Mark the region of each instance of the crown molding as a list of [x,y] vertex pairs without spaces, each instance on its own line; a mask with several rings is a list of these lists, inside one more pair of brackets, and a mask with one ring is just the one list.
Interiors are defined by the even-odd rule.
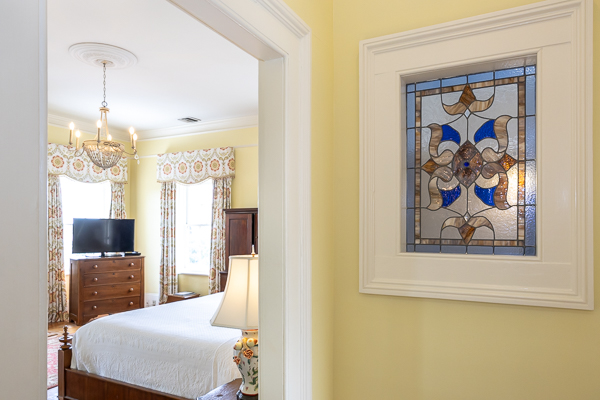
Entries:
[[[258,116],[248,116],[190,124],[180,125],[172,127],[140,131],[136,132],[139,138],[138,141],[157,140],[223,131],[256,127],[258,126]],[[96,124],[54,114],[48,114],[48,124],[57,127],[68,129],[69,123],[73,122],[76,128],[84,133],[96,135]],[[110,132],[114,139],[125,141],[129,141],[129,134],[127,131],[111,128]]]
[[238,129],[250,128],[258,126],[258,115],[239,117],[234,118],[188,124],[171,127],[148,130],[143,130],[138,132],[139,141],[155,140],[186,136],[231,130]]

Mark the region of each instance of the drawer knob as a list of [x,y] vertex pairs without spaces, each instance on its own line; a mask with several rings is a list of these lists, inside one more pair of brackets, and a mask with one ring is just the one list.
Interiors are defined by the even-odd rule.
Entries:
[[130,275],[129,279],[130,277],[130,279],[134,279],[134,275]]
[[130,266],[134,266],[134,263],[133,262],[128,265]]
[[98,265],[94,265],[93,268],[93,269],[97,269],[98,267]]
[[92,309],[95,309],[93,310],[97,309],[97,306],[94,305],[93,307],[92,305]]
[[92,293],[92,295],[96,295],[99,293],[96,291]]
[[130,288],[129,291],[129,292],[133,292],[134,290],[134,288]]
[[129,305],[132,306],[134,305],[134,302],[130,302]]
[[98,278],[93,278],[93,281],[96,282],[98,281]]

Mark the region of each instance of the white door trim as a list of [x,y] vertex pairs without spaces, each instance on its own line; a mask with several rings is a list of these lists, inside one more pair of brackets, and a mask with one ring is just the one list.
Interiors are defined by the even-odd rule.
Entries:
[[310,153],[311,30],[282,0],[167,0],[182,10],[205,24],[261,61],[259,70],[259,197],[261,238],[260,315],[261,368],[260,384],[261,398],[269,400],[303,400],[312,398],[312,330],[311,297],[311,161]]

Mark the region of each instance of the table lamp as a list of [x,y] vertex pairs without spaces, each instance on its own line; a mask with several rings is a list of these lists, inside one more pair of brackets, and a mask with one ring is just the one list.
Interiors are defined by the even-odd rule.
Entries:
[[234,346],[234,354],[233,359],[242,375],[242,383],[236,396],[240,400],[258,400],[258,279],[259,275],[258,266],[258,256],[254,254],[246,256],[230,256],[228,278],[223,297],[220,304],[211,320],[211,325],[215,326],[242,329],[242,336]]

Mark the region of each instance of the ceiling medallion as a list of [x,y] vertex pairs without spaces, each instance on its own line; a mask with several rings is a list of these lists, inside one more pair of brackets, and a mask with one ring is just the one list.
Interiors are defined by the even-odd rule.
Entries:
[[131,67],[137,63],[137,58],[134,54],[127,50],[119,47],[100,43],[85,42],[71,45],[68,52],[76,59],[89,65],[102,67],[105,62],[107,68],[119,69]]
[[[103,77],[104,97],[100,109],[100,120],[97,121],[97,135],[91,140],[85,140],[81,148],[79,146],[80,130],[75,131],[76,145],[74,150],[76,156],[82,155],[84,151],[95,165],[103,169],[107,169],[112,167],[118,163],[123,157],[132,156],[139,162],[136,148],[137,134],[136,135],[132,126],[129,130],[130,136],[130,144],[133,152],[129,153],[125,151],[125,147],[121,142],[113,141],[109,131],[107,116],[109,109],[106,100],[106,68],[110,66],[111,61],[107,60],[103,60],[100,64],[103,68]],[[72,146],[74,134],[74,122],[69,123],[70,132],[69,141],[69,146]],[[118,65],[113,62],[113,65]]]

